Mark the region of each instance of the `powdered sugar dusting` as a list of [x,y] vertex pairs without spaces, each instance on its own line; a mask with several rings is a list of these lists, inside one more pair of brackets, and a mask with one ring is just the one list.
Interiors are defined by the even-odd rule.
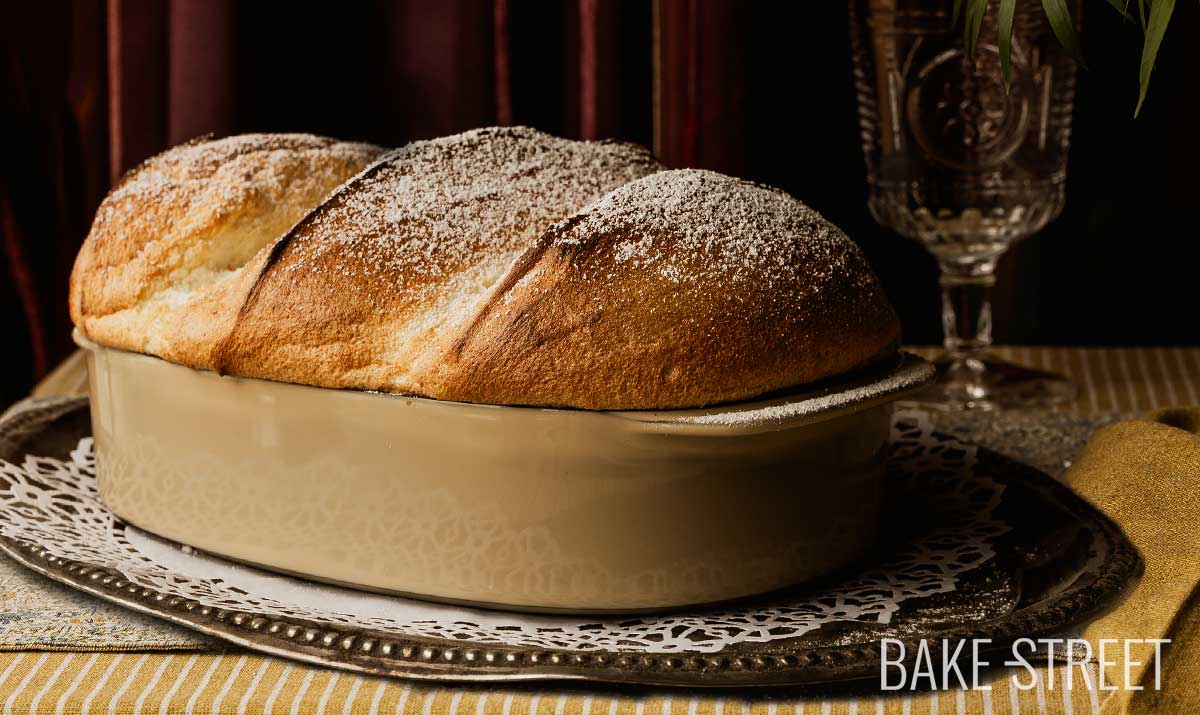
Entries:
[[[383,150],[371,145],[338,141],[306,134],[245,134],[213,140],[199,140],[178,146],[152,158],[130,172],[111,192],[98,211],[95,224],[115,226],[128,233],[142,225],[154,226],[154,215],[163,209],[183,214],[203,207],[208,214],[230,212],[245,206],[252,194],[278,195],[284,191],[298,195],[323,192],[328,185],[328,175],[319,171],[286,172],[304,152],[319,152],[327,165],[361,165]],[[298,206],[297,211],[306,211],[311,206]],[[312,192],[304,184],[314,185]],[[175,226],[177,231],[187,226]]]
[[486,261],[509,262],[554,222],[567,217],[604,193],[662,168],[642,148],[626,143],[569,141],[523,127],[481,129],[430,141],[416,142],[386,154],[316,212],[295,233],[287,268],[298,279],[314,271],[370,279],[375,278],[410,299],[433,294],[466,268]]
[[874,279],[859,249],[838,229],[813,210],[781,190],[703,170],[679,170],[656,173],[622,186],[584,209],[581,219],[559,224],[554,242],[563,247],[580,246],[599,236],[616,235],[624,238],[614,244],[612,257],[615,263],[647,268],[661,278],[674,283],[731,288],[749,280],[780,288],[818,285],[835,277],[840,284],[874,285]]

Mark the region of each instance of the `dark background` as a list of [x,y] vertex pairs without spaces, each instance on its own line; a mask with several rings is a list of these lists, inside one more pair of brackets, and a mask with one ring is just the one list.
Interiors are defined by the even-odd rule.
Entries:
[[[910,344],[940,341],[935,269],[922,249],[876,226],[868,215],[851,77],[845,5],[834,1],[791,3],[703,0],[518,2],[514,0],[387,0],[325,4],[176,0],[80,0],[6,4],[0,12],[4,98],[0,126],[4,147],[0,175],[0,338],[6,370],[0,385],[0,405],[16,399],[71,349],[66,303],[67,279],[75,252],[109,183],[130,165],[168,146],[206,132],[307,131],[392,145],[487,124],[521,123],[575,138],[621,137],[650,145],[669,165],[714,168],[784,187],[841,226],[864,247],[899,311]],[[998,341],[1055,344],[1196,344],[1200,336],[1195,317],[1195,173],[1200,165],[1199,4],[1178,4],[1141,117],[1133,121],[1141,34],[1100,0],[1085,0],[1084,34],[1089,70],[1080,72],[1066,212],[1042,234],[1014,248],[1001,264],[995,316]]]

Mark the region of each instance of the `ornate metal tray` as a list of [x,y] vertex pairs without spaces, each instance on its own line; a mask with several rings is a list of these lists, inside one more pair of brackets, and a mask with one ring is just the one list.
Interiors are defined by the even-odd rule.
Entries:
[[228,562],[146,534],[117,520],[97,498],[86,399],[26,401],[0,420],[0,549],[24,565],[77,589],[256,650],[350,670],[433,680],[510,680],[567,679],[697,686],[783,685],[878,677],[879,638],[897,638],[913,646],[920,639],[990,638],[997,652],[1015,639],[1062,632],[1077,627],[1113,604],[1141,573],[1136,550],[1113,523],[1046,474],[933,430],[924,412],[898,411],[889,466],[887,538],[869,562],[821,582],[705,610],[619,618],[527,615],[443,605],[313,583]]

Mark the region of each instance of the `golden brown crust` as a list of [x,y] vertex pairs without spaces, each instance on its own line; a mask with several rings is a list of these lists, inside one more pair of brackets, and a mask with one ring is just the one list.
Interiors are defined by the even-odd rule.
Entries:
[[110,346],[152,354],[195,367],[211,367],[209,352],[230,327],[251,282],[257,253],[382,152],[378,147],[301,134],[252,134],[220,139],[203,139],[179,146],[150,159],[126,174],[99,207],[90,233],[79,254],[71,278],[70,308],[73,321],[92,340]]
[[523,256],[459,338],[452,356],[438,364],[439,393],[448,399],[567,406],[600,409],[683,408],[744,399],[851,371],[894,353],[899,343],[899,323],[861,252],[838,229],[785,193],[710,172],[671,170],[624,186],[548,232]]
[[545,229],[613,189],[661,168],[644,149],[624,143],[568,141],[523,128],[479,129],[439,140],[416,142],[391,152],[349,183],[286,235],[276,247],[227,341],[219,349],[218,368],[226,373],[322,385],[441,396],[426,378],[448,350],[453,338],[512,262]]
[[[682,408],[738,400],[844,373],[896,351],[899,325],[862,253],[831,224],[783,192],[705,171],[664,171],[644,150],[630,145],[566,141],[523,128],[479,130],[389,152],[330,195],[330,190],[375,157],[378,150],[358,145],[282,146],[269,137],[272,171],[322,172],[321,188],[270,194],[303,208],[298,224],[263,219],[262,158],[247,168],[244,157],[262,150],[170,158],[166,164],[192,182],[148,193],[116,189],[97,217],[72,279],[72,314],[81,330],[98,343],[159,355],[172,361],[231,374],[331,387],[371,389],[482,403],[546,405],[598,409]],[[138,220],[138,205],[164,203]],[[204,202],[220,203],[222,211],[204,210]],[[221,176],[220,189],[204,187]]]

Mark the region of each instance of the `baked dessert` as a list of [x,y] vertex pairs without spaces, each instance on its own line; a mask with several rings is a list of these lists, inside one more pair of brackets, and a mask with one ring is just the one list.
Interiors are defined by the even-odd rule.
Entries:
[[783,191],[706,171],[665,169],[640,147],[622,143],[569,141],[524,128],[490,128],[391,149],[304,135],[256,135],[201,140],[167,151],[131,171],[101,205],[71,277],[71,315],[80,332],[99,345],[157,356],[185,366],[235,376],[489,404],[553,406],[604,410],[689,408],[742,400],[848,373],[896,353],[899,323],[861,252],[839,229]]
[[[863,255],[837,228],[782,191],[710,172],[666,170],[641,147],[613,142],[575,142],[520,128],[478,130],[389,150],[306,135],[255,135],[200,141],[165,152],[132,171],[104,201],[72,275],[71,309],[87,359],[99,493],[119,519],[162,537],[247,563],[343,584],[454,602],[533,610],[628,612],[716,602],[787,586],[837,569],[872,549],[877,528],[893,402],[932,379],[931,365],[897,351],[898,323]],[[527,405],[585,409],[523,409]]]

